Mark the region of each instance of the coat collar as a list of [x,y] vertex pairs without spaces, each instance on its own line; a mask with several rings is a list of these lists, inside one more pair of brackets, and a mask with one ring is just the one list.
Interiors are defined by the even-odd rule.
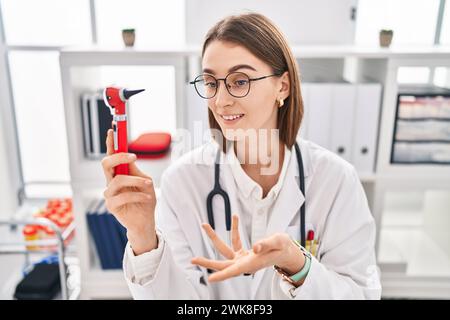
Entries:
[[[235,153],[233,148],[230,148],[225,156],[227,160],[227,164],[230,166],[232,174],[236,182],[237,186],[245,198],[250,198],[251,194],[256,198],[254,199],[262,200],[262,196],[263,192],[262,187],[260,186],[246,174],[241,165]],[[291,153],[289,149],[285,146],[285,154],[286,156],[282,164],[282,168],[279,180],[270,192],[269,196],[272,198],[277,196],[284,182],[285,177],[288,166],[291,160]]]

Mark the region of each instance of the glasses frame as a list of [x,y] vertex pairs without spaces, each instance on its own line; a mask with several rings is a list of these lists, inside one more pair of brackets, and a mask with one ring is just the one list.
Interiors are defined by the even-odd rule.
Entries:
[[[189,82],[190,84],[194,85],[194,87],[197,93],[201,98],[206,99],[210,99],[214,98],[217,94],[220,84],[220,80],[224,81],[225,87],[230,95],[236,98],[242,98],[246,97],[249,93],[251,88],[251,82],[256,81],[275,76],[281,76],[281,74],[277,73],[269,75],[259,77],[255,78],[250,78],[246,73],[237,71],[236,72],[232,72],[228,74],[225,78],[217,78],[210,74],[206,73],[197,76],[194,80]],[[245,75],[248,79],[249,81],[249,85],[248,90],[246,94],[242,96],[236,96],[231,93],[229,88],[227,85],[227,80],[229,76],[238,73]],[[198,89],[197,88],[196,83],[197,83],[202,81],[198,78],[205,76],[205,75],[209,76],[215,79],[216,81],[216,89],[214,95],[208,98],[201,95]]]

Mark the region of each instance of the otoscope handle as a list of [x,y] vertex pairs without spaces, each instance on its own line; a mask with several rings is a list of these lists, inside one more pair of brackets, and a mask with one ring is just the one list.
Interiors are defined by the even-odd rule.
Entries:
[[[127,130],[127,121],[119,121],[113,125],[114,135],[114,142],[115,140],[114,147],[115,153],[121,153],[119,152],[128,153]],[[124,175],[129,175],[129,164],[120,164],[114,168],[115,175],[121,174]]]

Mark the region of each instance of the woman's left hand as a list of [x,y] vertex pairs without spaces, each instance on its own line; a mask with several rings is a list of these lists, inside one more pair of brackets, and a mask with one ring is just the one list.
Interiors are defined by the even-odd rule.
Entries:
[[208,278],[209,282],[217,282],[246,273],[254,274],[258,270],[271,266],[276,265],[289,274],[294,274],[298,272],[303,268],[305,261],[305,257],[297,245],[293,242],[288,234],[284,233],[277,233],[267,238],[260,240],[253,245],[252,250],[247,250],[243,249],[238,230],[239,219],[237,215],[232,216],[231,236],[232,248],[231,248],[219,238],[210,225],[205,223],[202,226],[218,251],[228,260],[215,260],[202,257],[196,257],[191,260],[192,264],[215,270],[217,270]]

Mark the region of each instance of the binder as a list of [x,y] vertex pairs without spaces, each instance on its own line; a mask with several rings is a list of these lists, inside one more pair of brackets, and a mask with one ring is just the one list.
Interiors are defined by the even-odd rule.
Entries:
[[101,269],[109,269],[110,265],[106,250],[104,248],[104,239],[102,236],[103,233],[100,230],[101,226],[98,219],[98,212],[103,204],[102,200],[97,200],[92,203],[90,208],[86,214],[87,221],[90,233],[94,241],[96,251],[100,261]]
[[105,270],[122,268],[123,255],[127,241],[126,230],[107,209],[103,199],[99,199],[92,202],[86,214],[89,230],[94,242],[96,251],[100,261],[101,268]]
[[308,90],[308,139],[317,144],[327,149],[330,149],[331,123],[332,120],[331,115],[332,88],[334,84],[326,83],[310,83]]
[[106,146],[104,142],[106,138],[107,131],[111,126],[111,116],[109,110],[104,103],[102,94],[98,93],[83,93],[81,96],[81,108],[84,148],[86,157],[93,159],[97,159],[103,156],[106,152]]
[[330,139],[330,151],[334,152],[349,162],[352,162],[353,126],[354,128],[354,111],[356,91],[356,85],[347,83],[334,83],[332,89],[331,113],[332,119],[330,125],[331,129],[330,130],[331,134]]
[[373,173],[375,169],[376,153],[380,112],[382,87],[381,84],[375,83],[363,83],[357,85],[355,105],[355,125],[353,145],[354,145],[352,161],[358,173],[369,174]]
[[121,268],[121,260],[120,255],[118,251],[120,246],[117,233],[115,225],[112,224],[110,217],[111,214],[107,212],[106,205],[102,199],[102,205],[97,213],[97,217],[98,221],[100,236],[103,240],[100,250],[104,250],[105,254],[107,258],[107,265],[106,269],[117,269]]
[[309,84],[306,83],[301,85],[301,92],[302,96],[304,113],[300,128],[299,136],[304,139],[308,139],[308,129],[309,101]]
[[119,236],[119,238],[122,244],[122,250],[123,252],[128,241],[128,239],[126,233],[127,233],[126,228],[122,226],[118,220],[113,216],[112,217],[115,225],[116,225]]
[[100,215],[103,219],[105,223],[105,227],[107,230],[107,234],[109,239],[109,243],[111,248],[113,265],[114,268],[122,268],[122,263],[125,246],[122,240],[119,228],[119,224],[116,219],[111,213],[107,211],[106,206],[102,209],[104,210]]

